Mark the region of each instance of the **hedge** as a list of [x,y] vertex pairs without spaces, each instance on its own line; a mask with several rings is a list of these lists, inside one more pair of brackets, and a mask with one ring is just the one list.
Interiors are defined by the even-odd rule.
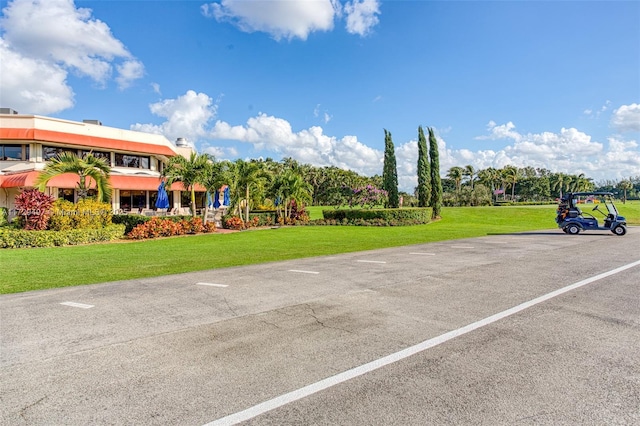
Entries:
[[179,222],[183,220],[188,220],[192,218],[192,215],[178,215],[156,216],[147,216],[135,214],[117,214],[112,216],[112,223],[117,224],[125,224],[125,234],[129,233],[140,224],[144,224],[150,220],[154,217],[158,217],[162,219],[168,219],[174,222]]
[[352,209],[322,210],[324,220],[313,221],[314,224],[358,225],[391,226],[424,224],[430,222],[432,214],[432,208],[400,208],[396,209]]
[[104,228],[96,229],[79,229],[60,231],[30,231],[21,229],[5,228],[0,228],[0,248],[18,248],[49,247],[71,245],[85,244],[106,241],[111,241],[123,238],[125,226],[121,225],[110,225]]

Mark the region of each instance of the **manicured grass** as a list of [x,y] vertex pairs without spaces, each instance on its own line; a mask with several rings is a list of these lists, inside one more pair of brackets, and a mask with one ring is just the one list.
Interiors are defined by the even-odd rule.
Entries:
[[620,201],[616,201],[616,207],[621,215],[625,217],[628,224],[633,225],[640,225],[640,200],[631,200],[633,201],[628,201],[624,204]]
[[[373,249],[479,236],[542,229],[555,229],[555,205],[541,206],[507,207],[444,208],[442,220],[426,225],[406,227],[294,227],[224,234],[189,236],[137,242],[123,242],[82,246],[36,249],[0,250],[0,261],[3,276],[0,280],[0,294],[172,274],[200,270]],[[630,201],[625,204],[617,203],[620,212],[631,225],[640,225],[640,201]],[[323,207],[312,207],[310,212],[312,218],[320,218]]]
[[79,246],[33,249],[0,250],[0,261],[3,276],[0,280],[0,293],[9,293],[180,273],[201,270],[341,253],[495,234],[555,228],[555,206],[534,206],[530,207],[500,207],[444,208],[442,220],[427,225],[400,227],[306,226],[248,231],[234,233],[177,237],[137,242],[121,242]]

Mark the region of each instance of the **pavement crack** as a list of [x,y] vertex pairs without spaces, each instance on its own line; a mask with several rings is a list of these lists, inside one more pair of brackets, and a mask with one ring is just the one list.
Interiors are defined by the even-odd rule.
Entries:
[[227,307],[232,313],[235,316],[239,316],[238,312],[233,308],[225,296],[223,299]]
[[348,333],[353,334],[353,332],[349,330],[337,327],[327,325],[317,317],[317,315],[314,309],[310,304],[306,304],[307,308],[312,312],[308,315],[310,316],[315,320],[317,324],[324,328],[332,329],[345,332]]
[[39,404],[43,401],[49,397],[46,395],[44,396],[38,400],[24,407],[20,410],[20,416],[23,420],[27,421],[26,414],[27,411],[31,408]]

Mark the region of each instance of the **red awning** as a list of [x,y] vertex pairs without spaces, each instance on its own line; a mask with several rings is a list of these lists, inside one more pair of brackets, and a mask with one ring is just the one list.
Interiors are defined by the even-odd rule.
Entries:
[[[160,184],[160,178],[151,176],[111,175],[109,180],[113,189],[136,190],[143,190],[156,191]],[[7,188],[30,187],[35,187],[35,181],[39,173],[38,171],[26,172],[0,176],[0,188]],[[79,178],[76,174],[68,173],[53,177],[47,184],[48,187],[63,188],[74,188],[78,186]],[[181,182],[176,182],[171,186],[171,190],[186,191]],[[196,191],[200,192],[204,192],[205,188],[196,184]],[[90,187],[95,189],[95,183],[91,182]]]

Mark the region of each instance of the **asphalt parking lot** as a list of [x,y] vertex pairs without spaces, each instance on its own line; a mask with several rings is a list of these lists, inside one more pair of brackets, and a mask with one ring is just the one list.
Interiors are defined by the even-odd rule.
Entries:
[[135,280],[0,296],[0,424],[126,424],[191,425],[248,423],[258,425],[591,424],[640,424],[640,228],[632,226],[624,238],[597,231],[570,236],[556,230],[484,237]]

